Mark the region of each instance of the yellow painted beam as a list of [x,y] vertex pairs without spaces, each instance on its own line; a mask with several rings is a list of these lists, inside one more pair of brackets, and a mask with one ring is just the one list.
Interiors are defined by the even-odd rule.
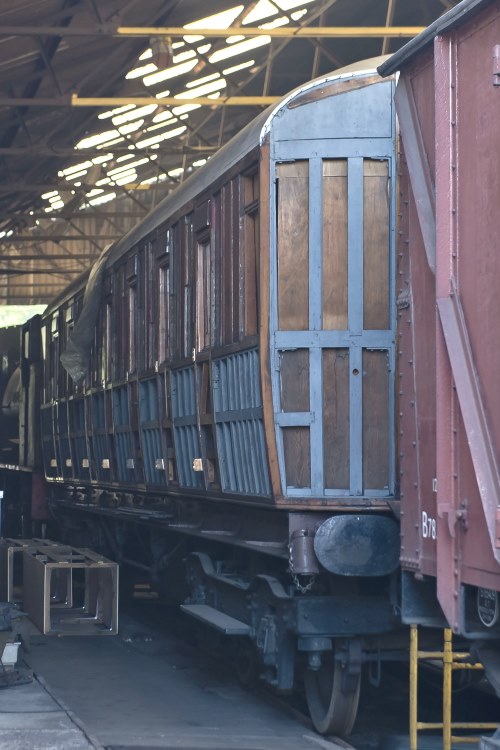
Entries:
[[180,98],[172,97],[167,97],[157,98],[153,96],[137,97],[139,96],[119,97],[80,97],[76,94],[72,94],[70,102],[73,107],[117,107],[132,104],[139,106],[145,106],[153,104],[160,106],[181,106],[185,104],[196,104],[204,106],[213,106],[217,107],[226,106],[268,106],[281,100],[282,97],[274,96],[241,96],[221,97],[214,99],[207,97]]
[[421,26],[323,26],[288,26],[268,29],[246,26],[217,29],[173,27],[130,27],[124,26],[114,27],[109,24],[88,26],[12,26],[0,25],[0,37],[32,36],[53,37],[109,37],[148,38],[154,36],[166,36],[175,37],[196,36],[224,38],[238,36],[252,37],[265,36],[276,38],[291,38],[295,37],[314,38],[406,38],[415,36],[427,27]]
[[251,37],[268,36],[274,38],[371,38],[406,38],[413,37],[422,32],[426,26],[356,26],[346,27],[338,26],[332,27],[318,26],[298,27],[288,26],[268,29],[244,26],[237,28],[233,27],[225,29],[212,29],[204,28],[188,29],[181,27],[121,27],[116,28],[115,36],[134,37],[139,38],[143,37],[164,36],[173,37],[196,36],[224,38],[238,36]]

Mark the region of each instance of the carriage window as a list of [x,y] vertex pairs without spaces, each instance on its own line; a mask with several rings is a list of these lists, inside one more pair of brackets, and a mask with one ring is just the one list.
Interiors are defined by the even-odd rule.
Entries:
[[197,275],[197,347],[199,352],[211,346],[211,325],[212,291],[211,256],[210,240],[208,237],[205,241],[198,243],[198,256],[197,260],[198,264]]
[[113,340],[111,330],[111,301],[107,301],[105,305],[104,333],[105,339],[104,348],[104,360],[102,370],[102,379],[106,380],[110,380],[112,377],[113,351]]
[[125,313],[127,299],[124,296],[125,283],[124,276],[124,265],[116,270],[114,278],[115,291],[114,300],[114,316],[115,326],[113,346],[114,355],[113,378],[120,379],[125,376],[126,364],[125,345],[127,333],[128,323],[127,317]]
[[143,349],[143,360],[140,365],[149,369],[154,367],[157,346],[156,339],[156,329],[154,311],[154,297],[152,293],[154,286],[154,281],[155,265],[154,256],[155,246],[151,242],[146,245],[144,252],[143,289],[143,301],[142,305],[145,325],[145,340],[141,348]]
[[[223,344],[234,342],[234,332],[237,327],[237,314],[239,302],[238,285],[239,247],[239,238],[235,233],[235,219],[234,210],[236,197],[234,189],[234,180],[223,186],[220,199],[221,218],[220,222],[221,228],[220,234],[222,273],[221,298],[221,331]],[[236,227],[239,231],[239,216],[236,215]]]
[[49,340],[50,361],[49,390],[48,394],[49,400],[57,398],[58,392],[58,387],[59,351],[59,314],[57,313],[51,318],[51,328]]
[[136,317],[137,313],[136,306],[136,285],[131,285],[128,290],[128,372],[134,372],[136,368]]
[[169,317],[170,277],[170,270],[168,265],[164,265],[159,268],[158,285],[158,330],[159,340],[158,353],[160,362],[165,362],[169,356]]
[[179,222],[173,226],[171,231],[172,243],[170,254],[169,266],[170,272],[170,311],[169,354],[172,359],[180,356],[180,347],[181,343],[180,332],[180,321],[181,317],[180,310],[180,291],[181,287],[180,272],[180,241]]
[[192,290],[193,280],[194,250],[194,245],[192,215],[184,218],[184,227],[182,253],[182,271],[183,293],[182,322],[183,357],[190,357],[193,349],[193,294]]
[[244,177],[244,232],[243,255],[241,265],[242,277],[241,281],[244,293],[240,294],[240,337],[256,335],[257,331],[257,313],[258,307],[257,294],[259,251],[259,176],[258,172],[249,176]]

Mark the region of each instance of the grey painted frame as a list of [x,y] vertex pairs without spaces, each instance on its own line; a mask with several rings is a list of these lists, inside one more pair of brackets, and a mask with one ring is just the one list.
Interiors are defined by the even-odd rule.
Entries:
[[[309,497],[340,498],[371,498],[394,497],[395,493],[395,345],[396,323],[395,286],[396,152],[396,126],[393,100],[394,81],[386,81],[391,88],[391,105],[383,115],[388,117],[390,137],[356,137],[357,123],[362,122],[361,130],[366,130],[362,109],[351,113],[352,137],[336,138],[331,123],[325,121],[325,139],[306,140],[302,129],[295,141],[293,132],[287,130],[287,140],[275,140],[272,120],[270,126],[271,160],[270,183],[270,340],[272,371],[271,375],[278,457],[283,496],[298,500]],[[297,160],[309,160],[309,331],[278,331],[277,176],[276,163]],[[388,164],[391,190],[389,214],[390,267],[389,302],[390,329],[363,331],[363,158],[386,160]],[[321,330],[322,296],[322,159],[343,158],[348,160],[348,331]],[[323,475],[323,419],[317,419],[322,407],[322,351],[326,348],[349,348],[350,450],[350,489],[325,489]],[[389,385],[389,487],[365,490],[363,486],[362,445],[362,378],[353,376],[353,370],[362,371],[362,352],[371,349],[387,351],[390,372]],[[280,411],[280,351],[308,348],[310,360],[310,411],[293,413]],[[302,488],[287,487],[282,429],[287,426],[306,426],[310,428],[311,486]],[[372,111],[373,97],[387,97],[387,88],[380,84],[365,87],[363,99],[356,97],[356,104],[361,108],[371,100],[365,111]],[[316,101],[311,101],[299,109],[309,108],[309,118],[314,118]],[[324,101],[320,114],[325,119]],[[337,109],[339,98],[346,94],[334,97]]]

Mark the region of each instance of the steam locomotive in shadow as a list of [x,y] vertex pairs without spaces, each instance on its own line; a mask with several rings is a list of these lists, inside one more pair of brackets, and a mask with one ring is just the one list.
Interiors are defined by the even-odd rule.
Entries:
[[[23,327],[21,367],[21,465],[43,464],[52,510],[69,542],[108,549],[117,561],[146,570],[159,585],[181,596],[183,611],[228,637],[241,668],[255,663],[263,680],[287,692],[302,678],[313,724],[321,733],[348,734],[356,718],[363,663],[382,659],[385,648],[397,645],[404,621],[440,626],[448,620],[457,633],[498,641],[498,549],[488,539],[496,472],[495,356],[484,356],[474,305],[498,321],[500,304],[492,279],[498,261],[492,245],[500,218],[492,208],[495,192],[484,191],[471,216],[466,179],[453,186],[452,222],[462,222],[455,236],[443,217],[445,175],[458,170],[434,157],[435,131],[442,122],[429,104],[429,91],[440,84],[432,66],[436,40],[450,37],[463,56],[479,31],[468,33],[479,17],[488,40],[498,27],[498,13],[490,3],[465,0],[405,49],[397,96],[403,143],[399,154],[394,97],[397,56],[377,73],[378,60],[353,65],[299,88],[256,119],[164,201],[142,223],[105,252],[95,267]],[[483,429],[478,453],[459,366],[464,350],[478,357],[475,409]],[[497,139],[499,132],[472,108],[460,109],[460,131]],[[435,311],[448,323],[446,298],[456,301],[459,289],[469,321],[469,339],[460,338],[461,309],[443,333]],[[460,250],[461,276],[446,276],[458,251],[448,245],[474,224],[482,242]],[[473,69],[477,90],[492,85],[482,55]],[[484,462],[487,458],[490,497],[484,502]]]

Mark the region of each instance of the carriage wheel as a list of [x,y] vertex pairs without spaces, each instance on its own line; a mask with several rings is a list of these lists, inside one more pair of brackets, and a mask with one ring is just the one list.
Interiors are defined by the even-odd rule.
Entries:
[[350,734],[355,721],[358,707],[361,681],[361,673],[353,678],[350,686],[352,689],[348,692],[342,691],[342,673],[343,667],[340,661],[335,660],[333,651],[322,653],[322,662],[319,670],[307,670],[304,677],[306,697],[310,715],[315,728],[319,733],[343,736]]

